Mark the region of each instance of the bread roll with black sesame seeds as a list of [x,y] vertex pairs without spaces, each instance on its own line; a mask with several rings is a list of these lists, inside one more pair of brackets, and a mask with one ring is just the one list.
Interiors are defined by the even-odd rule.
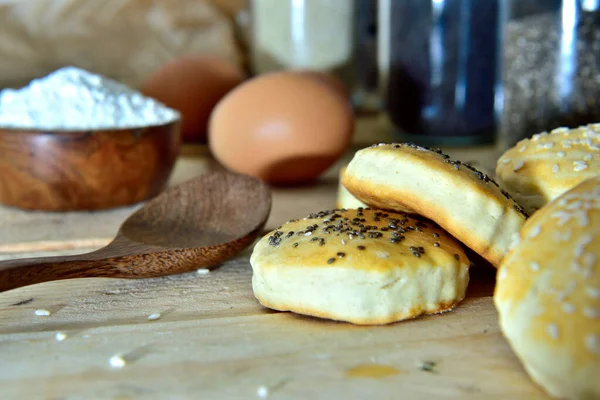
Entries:
[[362,325],[386,324],[416,317],[420,315],[439,313],[453,309],[464,298],[469,279],[469,262],[459,243],[431,221],[416,219],[405,214],[360,209],[332,210],[311,215],[301,220],[290,221],[261,239],[254,248],[250,260],[253,270],[252,285],[255,296],[267,308]]
[[547,203],[586,179],[600,174],[600,124],[590,124],[576,129],[558,128],[548,133],[544,132],[522,140],[502,154],[497,162],[496,171],[500,185],[506,189],[525,209],[528,213],[532,214]]
[[514,236],[519,232],[527,217],[520,205],[498,186],[491,178],[467,164],[452,160],[440,150],[435,150],[409,143],[399,144],[392,143],[376,145],[357,151],[348,166],[341,182],[354,196],[371,207],[396,210],[410,210],[435,222],[460,241],[497,267],[507,251]]
[[498,269],[494,300],[498,312],[501,330],[532,379],[554,397],[568,399],[600,399],[600,177],[595,177],[587,180],[555,199],[535,213],[526,223],[520,234],[520,242],[511,250]]

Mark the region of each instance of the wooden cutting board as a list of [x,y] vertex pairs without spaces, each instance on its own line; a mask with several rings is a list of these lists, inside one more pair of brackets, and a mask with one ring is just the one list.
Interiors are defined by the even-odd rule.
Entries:
[[[267,310],[259,305],[252,294],[249,251],[208,274],[193,273],[146,280],[87,279],[41,284],[0,294],[0,399],[7,399],[312,399],[425,399],[440,398],[463,399],[537,399],[548,398],[530,380],[500,333],[491,297],[495,271],[479,267],[472,270],[468,297],[455,311],[385,326],[360,327]],[[0,245],[18,249],[37,249],[49,255],[47,245],[40,246],[40,241],[66,242],[111,237],[132,208],[92,214],[81,213],[60,215],[0,209]],[[267,228],[272,229],[286,220],[334,206],[337,186],[337,169],[350,159],[350,154],[314,185],[274,190],[273,209]],[[205,170],[206,159],[184,157],[178,164],[172,182],[184,180]],[[479,160],[489,169],[493,168],[494,151],[455,151],[453,156],[462,160]],[[125,362],[124,368],[112,368],[109,360],[118,353]],[[35,310],[49,310],[50,316],[35,316]],[[148,315],[161,313],[158,320],[148,320]],[[18,257],[5,251],[0,258]],[[82,247],[68,252],[83,252]]]
[[[492,271],[480,268],[473,270],[468,297],[455,311],[385,326],[362,327],[299,316],[291,313],[273,312],[261,307],[252,295],[250,269],[247,253],[207,274],[192,273],[170,277],[144,280],[87,279],[42,284],[5,293],[0,296],[0,385],[3,399],[138,399],[251,399],[268,392],[268,399],[422,399],[441,398],[464,399],[477,398],[526,399],[547,398],[532,384],[500,333],[491,297],[494,280]],[[112,356],[120,353],[127,364],[122,368],[112,368],[109,363]],[[35,316],[34,311],[40,309],[51,311],[50,316]],[[148,315],[161,313],[159,320],[148,320]],[[63,341],[56,340],[57,332],[67,334]]]

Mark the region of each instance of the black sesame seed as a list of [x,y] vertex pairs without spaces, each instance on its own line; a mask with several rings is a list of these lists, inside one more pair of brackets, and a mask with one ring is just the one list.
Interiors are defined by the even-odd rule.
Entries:
[[339,252],[335,255],[337,255],[337,257],[342,258],[345,256],[345,253],[341,252]]
[[319,246],[323,246],[325,243],[325,239],[321,238],[319,240]]
[[314,237],[310,239],[310,242],[314,242],[319,240],[319,238],[318,237]]
[[364,250],[367,248],[364,246],[360,245],[356,247],[358,248],[356,249],[360,250]]
[[421,254],[417,252],[413,252],[413,256],[418,257],[416,258],[420,258],[421,256]]
[[292,236],[293,236],[294,232],[295,231],[289,231],[286,235],[285,237],[288,238]]
[[457,260],[460,260],[460,256],[458,254],[454,254],[454,258]]
[[298,247],[298,243],[296,242],[292,244],[293,249],[294,248]]
[[328,264],[331,264],[335,262],[335,258],[329,258],[327,261]]
[[437,242],[435,242],[434,245],[434,247],[438,247],[441,245]]
[[433,237],[438,238],[440,236],[439,233],[433,233]]

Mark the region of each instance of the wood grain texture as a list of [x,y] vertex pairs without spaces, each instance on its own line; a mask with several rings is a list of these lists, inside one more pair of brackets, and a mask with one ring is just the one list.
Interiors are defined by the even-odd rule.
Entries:
[[0,130],[0,204],[26,209],[56,211],[105,209],[133,204],[155,196],[164,188],[170,176],[180,149],[180,123],[138,129],[70,132],[47,132]]
[[234,256],[247,247],[261,231],[269,215],[271,207],[271,194],[268,186],[255,178],[223,171],[213,171],[169,189],[148,202],[125,221],[114,240],[105,247],[88,254],[49,258],[19,259],[0,262],[0,292],[27,285],[55,280],[91,277],[145,278],[185,272],[202,267],[211,267]]
[[[3,399],[49,399],[82,398],[109,399],[253,399],[260,386],[266,386],[270,399],[438,399],[543,399],[547,398],[529,379],[501,335],[490,295],[494,283],[493,276],[483,270],[474,273],[466,300],[453,312],[385,326],[362,327],[270,311],[260,306],[253,296],[251,288],[251,271],[247,252],[205,275],[192,273],[142,280],[89,279],[47,283],[19,289],[0,295],[0,365],[8,366],[0,376]],[[351,377],[348,371],[365,364],[389,366],[399,371],[396,375],[379,378]],[[119,352],[127,362],[123,369],[110,368],[109,359]],[[48,309],[52,314],[47,317],[34,316],[35,309]],[[421,369],[426,360],[435,364],[431,372]],[[147,318],[152,313],[161,313],[160,319],[151,322]],[[60,342],[55,339],[56,332],[66,333],[66,339]]]
[[[500,333],[491,297],[494,282],[492,268],[473,269],[467,299],[454,312],[381,327],[359,327],[270,311],[260,306],[251,292],[250,248],[206,275],[190,273],[138,280],[98,279],[94,278],[49,282],[0,293],[0,386],[3,399],[258,399],[257,388],[266,386],[270,399],[542,399],[547,398],[529,379]],[[90,213],[30,213],[0,208],[0,243],[19,243],[34,240],[93,238],[114,234],[131,208]],[[273,189],[273,208],[265,229],[272,229],[289,219],[334,206],[338,169],[352,157],[350,152],[314,184],[299,187]],[[179,160],[171,181],[172,185],[212,169],[211,160],[189,156]],[[453,158],[479,161],[477,167],[492,170],[498,153],[495,149],[445,149]],[[390,366],[401,372],[395,375],[376,379],[349,377],[348,371],[367,364]],[[127,361],[124,369],[112,369],[107,361],[116,353],[122,353]],[[422,371],[422,361],[435,361],[434,371]],[[34,316],[36,309],[46,309],[52,313],[47,317]],[[60,342],[55,339],[56,332],[65,332],[68,338]],[[147,316],[161,312],[160,320],[148,321]]]

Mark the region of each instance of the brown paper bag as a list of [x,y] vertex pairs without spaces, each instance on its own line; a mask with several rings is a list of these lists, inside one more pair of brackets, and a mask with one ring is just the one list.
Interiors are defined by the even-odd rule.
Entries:
[[60,67],[73,65],[117,80],[137,89],[144,78],[165,62],[179,55],[205,53],[216,54],[239,65],[241,58],[235,38],[231,12],[236,3],[226,2],[227,7],[223,10],[222,1],[193,0],[0,0],[0,88],[25,86],[31,79],[44,76]]

